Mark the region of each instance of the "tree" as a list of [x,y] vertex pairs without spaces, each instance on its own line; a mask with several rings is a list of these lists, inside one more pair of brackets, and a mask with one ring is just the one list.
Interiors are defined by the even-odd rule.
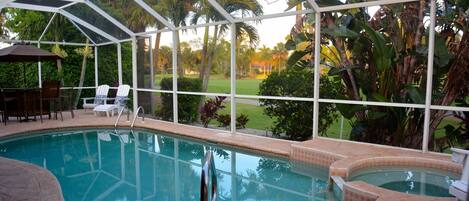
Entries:
[[5,17],[6,11],[8,9],[0,9],[0,36],[1,38],[5,38],[9,36],[7,30],[5,26],[6,21]]
[[[190,15],[191,11],[193,11],[196,0],[183,0],[185,1],[177,0],[160,0],[157,4],[157,8],[159,11],[163,11],[163,15],[173,23],[176,27],[181,26],[186,26],[186,20]],[[179,31],[176,32],[175,39],[176,43],[178,60],[177,65],[178,73],[179,77],[184,75],[184,70],[182,64],[181,55],[180,40]]]
[[[68,56],[62,62],[62,69],[58,73],[56,64],[51,62],[42,62],[42,69],[43,79],[63,79],[63,86],[89,86],[94,85],[94,75],[85,73],[93,70],[93,66],[89,56],[84,57],[82,47],[41,44],[41,48],[50,50]],[[17,40],[25,40],[38,39],[53,15],[50,13],[8,8],[2,10],[6,19],[1,31],[12,34]],[[63,42],[61,41],[86,41],[86,37],[72,24],[65,18],[57,15],[48,30],[44,35],[42,40]],[[115,61],[115,49],[109,49],[104,46],[100,48],[100,70],[107,72],[117,72],[114,65],[106,65]],[[6,76],[11,83],[0,82],[1,87],[20,87],[18,80],[12,79],[19,76],[13,75],[18,68],[18,64],[9,64],[7,68],[1,68],[0,77]],[[28,80],[27,87],[37,86],[37,68],[31,67],[26,68]],[[80,95],[88,97],[94,94],[93,92],[86,90],[82,93],[77,95],[78,100]],[[100,81],[106,83],[112,82],[108,80],[113,76],[101,76]],[[21,65],[36,65],[36,63],[20,64]],[[108,57],[113,56],[113,59]],[[124,63],[126,62],[124,57]]]
[[[49,20],[51,19],[52,15],[51,13],[40,12],[20,9],[13,9],[4,9],[3,11],[8,18],[5,22],[3,27],[2,32],[10,32],[15,33],[17,39],[23,39],[27,40],[34,39],[39,39],[39,38],[45,29]],[[65,48],[58,44],[63,41],[85,41],[85,36],[78,30],[64,17],[58,14],[53,20],[48,30],[44,34],[42,39],[59,42],[53,46],[44,45],[41,47],[51,47],[50,50],[64,58],[68,57],[70,48]],[[57,79],[61,80],[62,85],[69,84],[64,82],[64,71],[62,62],[68,62],[59,60],[56,65],[57,65],[58,76]],[[46,64],[42,67],[47,68],[48,64]],[[81,65],[86,67],[86,63]],[[46,69],[43,70],[46,72]]]
[[[426,1],[422,0],[417,2],[388,5],[382,5],[373,17],[369,15],[366,8],[322,13],[321,18],[322,25],[321,50],[322,62],[331,68],[329,73],[331,77],[341,78],[345,92],[341,99],[343,99],[423,104],[425,95],[428,39],[424,33],[428,33],[428,28],[425,24],[426,14],[429,9]],[[440,8],[437,14],[438,24],[435,47],[435,84],[433,88],[433,104],[451,105],[458,97],[465,96],[469,93],[469,81],[463,78],[469,76],[468,61],[467,55],[469,51],[467,15],[461,10],[467,10],[467,6],[460,2],[438,2]],[[422,145],[423,121],[424,113],[421,109],[392,107],[362,106],[352,106],[336,105],[345,117],[350,118],[353,128],[351,134],[351,140],[421,149]],[[288,62],[294,65],[305,63],[310,63],[313,58],[312,51],[314,43],[314,30],[304,30],[290,38],[286,45],[291,50],[295,50]],[[433,132],[442,119],[444,111],[433,112],[431,114],[431,132]],[[304,16],[305,21],[314,22],[311,16]],[[429,149],[433,149],[432,141]],[[435,138],[432,134],[431,141]]]
[[186,42],[182,42],[180,45],[181,51],[181,57],[182,67],[185,71],[186,70],[192,71],[197,70],[197,67],[200,62],[200,58],[198,56],[198,52],[193,50],[190,44]]
[[167,73],[171,73],[172,65],[172,51],[171,47],[165,46],[161,46],[159,50],[159,55],[161,55],[155,58],[158,59],[158,66],[157,68],[161,70],[157,73],[159,73],[164,76]]
[[[219,40],[229,28],[229,25],[215,25],[213,29],[212,39],[209,43],[209,26],[205,27],[204,33],[202,53],[202,58],[199,77],[203,82],[202,88],[203,92],[206,92],[208,88],[208,84],[215,54],[215,48]],[[255,15],[262,15],[262,8],[257,1],[251,0],[222,0],[217,2],[230,14],[237,13],[252,13]],[[205,23],[215,22],[225,20],[223,16],[210,5],[206,1],[202,0],[196,6],[196,13],[192,19],[192,24],[197,24],[200,19],[203,19]],[[237,23],[236,30],[236,34],[237,38],[244,37],[249,39],[252,44],[256,44],[259,38],[256,29],[251,25],[244,23]]]
[[237,72],[237,76],[239,76],[239,78],[244,78],[247,76],[248,72],[250,69],[251,62],[252,60],[255,56],[255,49],[249,45],[244,43],[239,43],[239,41],[237,47],[236,52],[237,58],[236,56]]
[[84,48],[80,49],[76,49],[76,53],[82,55],[83,57],[81,69],[79,84],[78,86],[79,88],[73,104],[74,107],[76,108],[80,99],[82,91],[82,88],[84,84],[85,80],[86,73],[87,61],[89,58],[93,58],[93,55],[92,50],[89,45],[89,41],[87,38],[86,42],[86,46]]
[[283,43],[277,43],[275,47],[272,50],[272,59],[273,67],[277,69],[277,70],[279,73],[282,69],[282,67],[285,67],[289,54],[288,50],[285,48],[285,44]]
[[[276,100],[270,99],[260,99],[261,106],[265,106],[264,113],[274,119],[274,124],[271,129],[274,135],[280,136],[285,135],[292,140],[307,140],[312,136],[313,120],[313,102]],[[314,85],[312,67],[306,66],[290,66],[284,70],[270,74],[260,85],[259,94],[263,96],[298,97],[313,97]],[[325,135],[329,126],[337,119],[338,115],[333,104],[325,104],[320,107],[319,112],[321,119],[319,122],[319,130],[321,134]],[[342,93],[340,87],[340,80],[336,79],[330,79],[326,76],[322,76],[321,81],[322,86],[320,92],[323,98],[333,98],[338,96]]]

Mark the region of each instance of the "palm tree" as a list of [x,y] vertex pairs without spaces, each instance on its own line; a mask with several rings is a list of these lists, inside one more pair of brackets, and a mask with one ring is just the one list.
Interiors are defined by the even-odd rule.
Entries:
[[89,44],[89,40],[87,38],[86,40],[86,46],[82,48],[78,49],[77,48],[77,53],[82,55],[83,56],[81,69],[80,78],[79,82],[77,95],[75,98],[73,105],[76,108],[80,99],[82,91],[82,88],[84,84],[86,72],[87,62],[88,58],[92,58],[93,56],[92,49]]
[[[176,27],[181,26],[186,26],[186,20],[189,16],[194,7],[196,0],[160,0],[157,4],[155,9],[158,11],[173,23]],[[177,31],[176,38],[177,56],[178,60],[177,65],[178,73],[179,77],[184,75],[184,69],[182,68],[180,44],[179,35],[179,31]]]
[[278,69],[277,70],[279,73],[282,69],[282,67],[285,67],[287,59],[288,59],[288,51],[285,47],[285,44],[283,43],[277,43],[275,47],[272,50],[272,58],[274,67]]
[[[208,86],[208,82],[210,78],[210,74],[213,63],[214,51],[220,38],[224,35],[229,28],[229,25],[215,25],[213,30],[212,39],[209,44],[209,27],[205,27],[202,52],[202,57],[199,78],[203,81],[202,91],[206,93]],[[251,13],[254,15],[262,15],[263,11],[261,6],[256,0],[219,0],[218,2],[229,14],[239,13],[246,14]],[[196,13],[192,19],[192,24],[196,24],[200,20],[204,20],[204,23],[207,23],[225,20],[225,18],[214,9],[212,5],[207,5],[207,1],[201,0],[196,5]],[[254,26],[244,23],[237,23],[236,30],[236,35],[239,40],[242,37],[247,38],[254,47],[260,39]]]

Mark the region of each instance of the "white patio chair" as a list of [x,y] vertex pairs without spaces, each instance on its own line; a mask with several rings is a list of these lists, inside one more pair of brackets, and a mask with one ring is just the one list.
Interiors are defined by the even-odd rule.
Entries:
[[93,111],[94,111],[97,116],[98,111],[99,112],[106,112],[106,116],[108,117],[110,116],[114,116],[114,111],[119,112],[122,108],[126,108],[126,100],[128,100],[128,95],[130,90],[130,86],[128,85],[120,85],[117,91],[116,98],[106,98],[106,100],[114,100],[114,104],[107,104],[107,101],[103,101],[105,102],[103,105],[99,105],[95,107]]
[[[82,98],[83,100],[83,107],[85,111],[88,109],[94,109],[97,105],[101,105],[105,103],[109,90],[109,85],[100,85],[96,90],[96,94],[94,98]],[[93,99],[93,103],[89,103],[88,101]]]

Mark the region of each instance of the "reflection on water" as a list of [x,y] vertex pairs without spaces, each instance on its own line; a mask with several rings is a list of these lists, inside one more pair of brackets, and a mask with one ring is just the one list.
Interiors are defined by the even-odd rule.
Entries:
[[33,163],[48,169],[57,177],[61,185],[64,196],[66,201],[85,200],[147,200],[170,201],[199,201],[199,196],[201,164],[207,150],[213,150],[217,172],[219,196],[218,200],[242,201],[261,200],[284,201],[331,200],[327,187],[327,170],[322,168],[299,165],[276,159],[254,155],[192,141],[175,138],[142,131],[133,132],[122,130],[86,130],[84,131],[64,131],[20,139],[9,140],[0,142],[0,156],[11,158]]

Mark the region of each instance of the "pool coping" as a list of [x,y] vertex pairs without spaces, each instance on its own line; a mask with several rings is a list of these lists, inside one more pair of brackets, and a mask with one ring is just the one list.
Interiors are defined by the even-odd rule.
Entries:
[[33,164],[11,159],[0,157],[1,180],[0,181],[0,200],[26,200],[49,201],[64,201],[61,188],[55,176],[48,170]]
[[[332,176],[339,176],[345,179],[354,171],[361,168],[372,167],[379,165],[400,165],[426,167],[457,172],[461,172],[462,166],[452,162],[450,155],[437,153],[423,153],[420,151],[403,148],[346,141],[342,140],[321,138],[300,142],[270,138],[240,133],[233,134],[228,131],[207,128],[203,128],[190,125],[178,124],[171,122],[149,119],[143,123],[136,120],[135,128],[140,129],[144,129],[162,132],[170,135],[198,140],[209,143],[266,155],[288,159],[292,161],[299,161],[325,167],[329,167],[329,178]],[[28,123],[27,126],[16,129],[10,129],[3,133],[0,130],[0,139],[7,137],[17,136],[31,132],[38,132],[52,130],[59,130],[87,128],[113,128],[114,124],[115,118],[97,117],[90,115],[79,110],[78,117],[71,121],[67,121],[61,122],[56,120],[46,121],[42,124],[37,122]],[[120,128],[130,129],[130,122],[120,120]],[[399,192],[395,192],[399,199]],[[397,157],[392,160],[388,157]],[[375,187],[382,190],[377,192],[384,192],[381,188]],[[344,182],[346,186],[350,182]],[[365,188],[362,192],[367,192]],[[356,186],[356,190],[360,189]]]

